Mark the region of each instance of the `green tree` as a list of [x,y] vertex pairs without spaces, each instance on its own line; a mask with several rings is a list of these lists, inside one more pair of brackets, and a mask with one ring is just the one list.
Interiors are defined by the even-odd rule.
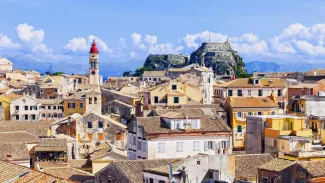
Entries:
[[136,70],[134,76],[142,76],[145,70],[146,71],[153,71],[153,69],[149,66],[147,67],[141,67],[137,69]]
[[132,76],[132,71],[127,71],[123,73],[123,77],[128,77]]
[[56,72],[51,75],[56,76],[63,74],[66,74],[63,72]]

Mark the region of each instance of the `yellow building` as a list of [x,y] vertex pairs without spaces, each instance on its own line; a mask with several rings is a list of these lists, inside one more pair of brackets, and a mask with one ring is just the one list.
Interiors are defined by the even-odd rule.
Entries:
[[150,102],[152,106],[159,106],[157,105],[172,107],[192,103],[201,103],[203,98],[203,94],[202,90],[198,87],[193,86],[180,81],[175,79],[163,84],[154,87],[150,89]]
[[78,113],[82,115],[86,113],[86,100],[85,93],[81,92],[80,92],[75,93],[75,94],[68,97],[64,98],[63,102],[64,106],[64,117],[68,116],[74,113]]
[[9,120],[10,120],[10,103],[12,99],[16,99],[21,97],[22,95],[9,94],[7,95],[0,95],[0,107],[1,111],[3,108],[3,112],[4,113],[0,114],[0,119]]
[[228,114],[228,123],[233,131],[233,144],[234,150],[245,150],[246,125],[246,117],[249,116],[256,115],[260,116],[265,115],[273,115],[279,113],[279,105],[272,95],[271,97],[228,97],[224,104],[224,106]]

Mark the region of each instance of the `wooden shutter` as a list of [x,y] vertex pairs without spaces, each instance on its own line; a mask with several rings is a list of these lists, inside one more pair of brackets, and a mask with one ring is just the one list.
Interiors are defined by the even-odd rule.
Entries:
[[91,141],[92,139],[92,134],[88,134],[88,137]]
[[205,141],[204,144],[204,151],[207,151],[208,149],[208,141]]
[[214,150],[215,152],[216,148],[216,142],[214,140],[212,143],[212,150]]
[[98,133],[98,140],[103,140],[103,133]]

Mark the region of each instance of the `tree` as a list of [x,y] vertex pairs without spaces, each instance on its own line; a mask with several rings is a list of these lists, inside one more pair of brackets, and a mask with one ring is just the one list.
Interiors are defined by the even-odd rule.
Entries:
[[142,76],[145,70],[146,71],[153,71],[152,67],[148,66],[149,67],[141,67],[136,70],[134,76]]
[[51,75],[56,76],[63,74],[66,74],[63,72],[56,72]]
[[132,76],[132,71],[127,71],[123,73],[123,77],[128,77]]

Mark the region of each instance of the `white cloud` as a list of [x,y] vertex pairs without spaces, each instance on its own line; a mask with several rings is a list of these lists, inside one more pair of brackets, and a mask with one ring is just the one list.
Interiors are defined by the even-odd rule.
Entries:
[[21,47],[22,46],[18,43],[14,43],[8,36],[1,33],[0,34],[0,48],[7,48],[16,49]]
[[68,41],[68,43],[63,47],[66,49],[70,50],[74,52],[83,51],[87,51],[85,50],[89,49],[89,46],[85,38],[79,37],[78,38],[74,38]]
[[133,44],[137,45],[141,43],[139,42],[143,41],[141,40],[142,38],[141,34],[135,33],[131,34],[130,36],[132,40]]
[[43,42],[45,34],[43,30],[43,29],[38,30],[34,30],[34,27],[25,23],[23,24],[19,24],[16,28],[16,32],[19,39],[24,42],[30,47],[33,52],[41,52],[48,53],[52,51],[52,50],[47,48],[47,47]]
[[148,43],[149,44],[156,44],[158,40],[157,36],[150,35],[146,35],[144,41]]
[[86,38],[81,37],[75,38],[70,39],[66,45],[64,47],[65,49],[70,50],[74,52],[85,52],[89,50],[94,39],[96,42],[96,44],[100,52],[108,53],[111,54],[112,52],[112,51],[103,40],[98,37],[93,35],[89,35],[87,41]]
[[98,37],[93,35],[89,35],[88,37],[88,41],[90,45],[93,41],[94,40],[96,41],[96,45],[99,47],[99,51],[101,51],[107,53],[111,53],[112,51],[113,50],[109,49],[106,43]]
[[227,40],[228,36],[220,33],[216,33],[208,31],[205,31],[200,33],[194,34],[187,34],[183,39],[183,40],[188,48],[198,48],[202,42],[223,42]]

